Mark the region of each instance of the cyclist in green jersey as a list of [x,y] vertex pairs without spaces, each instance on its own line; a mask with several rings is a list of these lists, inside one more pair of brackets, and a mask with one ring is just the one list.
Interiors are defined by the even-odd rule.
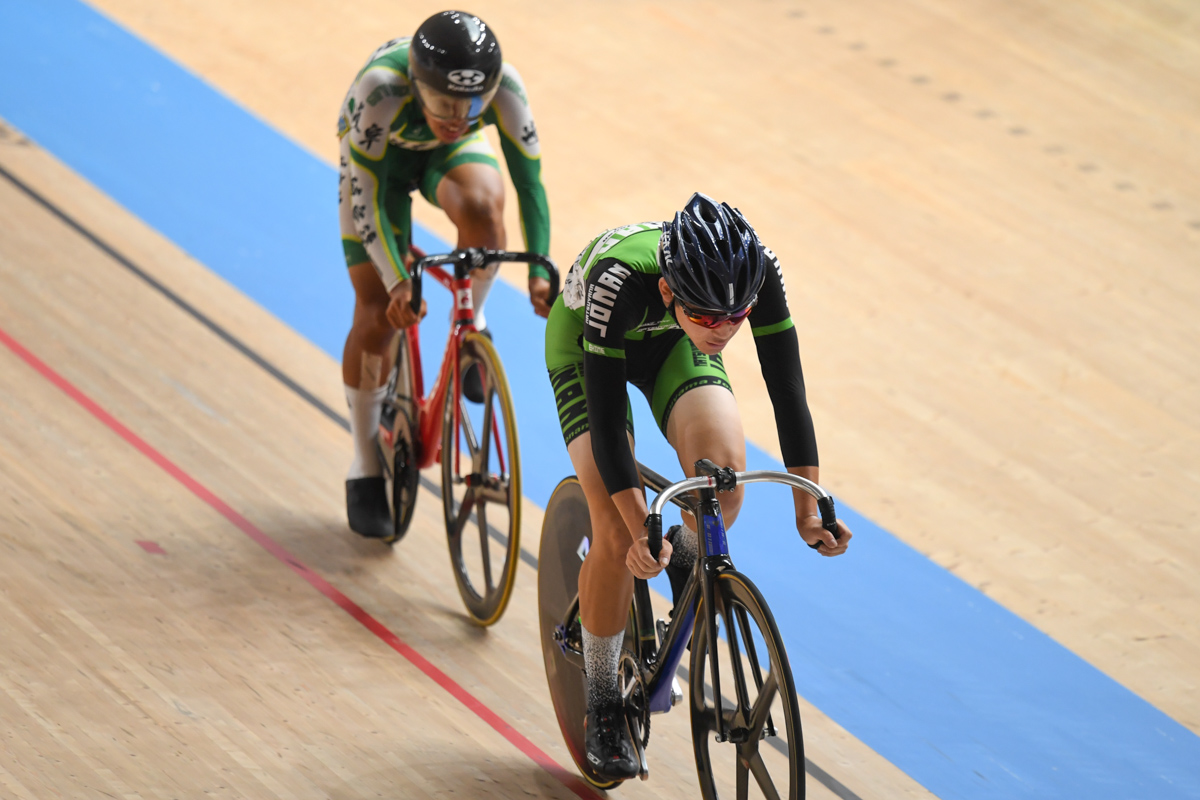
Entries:
[[[361,535],[384,538],[392,533],[388,505],[375,440],[386,381],[384,356],[396,330],[419,320],[410,307],[412,291],[408,273],[412,191],[417,188],[428,201],[444,210],[458,230],[457,247],[506,248],[503,220],[504,188],[496,156],[481,128],[496,125],[519,205],[526,248],[547,256],[549,251],[549,212],[540,175],[540,145],[523,83],[513,65],[503,61],[495,35],[480,18],[454,10],[434,15],[421,24],[414,37],[392,40],[377,49],[357,76],[344,101],[340,119],[339,216],[343,249],[356,297],[354,316],[343,354],[343,375],[356,454],[346,481],[349,527]],[[550,284],[544,267],[530,265],[529,293],[535,312],[547,317]],[[476,327],[487,333],[483,305],[495,276],[496,265],[473,273]],[[462,388],[469,399],[483,399],[478,373],[467,371]]]
[[[685,474],[694,476],[694,462],[703,457],[740,471],[745,469],[745,443],[740,417],[719,353],[748,320],[775,415],[784,460],[788,471],[816,482],[819,477],[815,432],[806,399],[796,331],[788,309],[779,262],[737,210],[697,192],[671,222],[638,224],[608,231],[589,243],[572,267],[550,315],[546,335],[546,360],[568,452],[588,501],[593,537],[579,580],[584,655],[588,682],[588,711],[584,727],[589,760],[600,774],[614,780],[636,776],[639,764],[621,710],[616,670],[635,578],[650,578],[666,568],[674,592],[681,590],[698,552],[693,519],[671,529],[658,560],[650,554],[644,526],[648,511],[633,455],[633,430],[626,383],[632,383],[645,394],[661,430],[676,451]],[[829,557],[845,553],[852,534],[840,521],[837,539],[822,527],[814,499],[797,489],[794,496],[797,529],[804,541]],[[742,488],[719,495],[726,525],[734,523],[742,502]]]

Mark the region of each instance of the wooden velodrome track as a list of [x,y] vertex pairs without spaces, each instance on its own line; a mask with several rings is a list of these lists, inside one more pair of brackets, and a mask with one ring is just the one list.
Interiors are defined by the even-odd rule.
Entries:
[[[1192,731],[1200,734],[1200,323],[1200,14],[1189,2],[786,2],[747,3],[475,4],[527,81],[539,126],[554,224],[553,255],[565,267],[588,238],[608,226],[664,216],[697,187],[740,206],[783,260],[792,298],[802,297],[801,341],[828,488],[912,546]],[[344,430],[196,319],[207,319],[334,410],[343,408],[335,361],[10,127],[0,129],[0,284],[0,641],[1,797],[574,797],[572,779],[541,762],[570,766],[550,709],[536,643],[535,573],[523,564],[511,609],[498,627],[483,633],[464,623],[446,563],[436,500],[424,493],[413,533],[394,554],[345,530],[341,484],[350,449]],[[275,0],[105,0],[92,4],[327,162],[334,162],[333,116],[349,81],[371,48],[442,8],[431,4],[284,2]],[[812,707],[804,707],[812,797],[930,797],[928,791]],[[621,788],[630,798],[695,796],[686,714],[655,724],[651,781]],[[773,424],[748,336],[728,356],[750,441],[777,454]],[[536,553],[539,509],[527,502],[526,549]],[[450,238],[444,218],[418,207],[422,223]]]

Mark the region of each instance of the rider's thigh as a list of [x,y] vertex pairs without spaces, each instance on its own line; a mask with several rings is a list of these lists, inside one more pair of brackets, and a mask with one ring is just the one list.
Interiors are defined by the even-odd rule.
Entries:
[[[568,447],[568,453],[587,500],[592,526],[592,550],[598,551],[605,561],[615,561],[620,563],[622,570],[630,541],[624,522],[604,483],[592,453],[590,432],[585,432],[573,440]],[[631,451],[634,444],[630,438]]]
[[[675,449],[684,472],[690,477],[695,475],[694,463],[703,457],[722,467],[731,467],[736,471],[744,471],[746,467],[745,439],[740,415],[733,393],[723,386],[705,385],[686,391],[676,402],[667,421],[666,434],[669,442]],[[740,485],[731,493],[721,493],[719,497],[726,525],[731,525],[741,505],[743,489]]]
[[493,165],[477,162],[469,162],[456,166],[448,171],[438,184],[436,194],[438,203],[458,229],[458,246],[503,249],[505,245],[503,218],[505,194],[500,172]]

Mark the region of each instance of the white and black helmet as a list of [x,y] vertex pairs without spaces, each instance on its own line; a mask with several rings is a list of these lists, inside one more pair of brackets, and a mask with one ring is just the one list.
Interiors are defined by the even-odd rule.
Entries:
[[409,76],[418,100],[426,112],[442,119],[474,119],[481,115],[494,97],[500,83],[503,62],[499,43],[490,28],[479,17],[460,11],[445,11],[434,15],[423,22],[412,39],[409,58]]

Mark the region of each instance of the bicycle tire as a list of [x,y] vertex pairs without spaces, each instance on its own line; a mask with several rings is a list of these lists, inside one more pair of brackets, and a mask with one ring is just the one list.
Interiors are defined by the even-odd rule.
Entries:
[[[464,338],[457,367],[460,376],[468,366],[477,365],[484,391],[483,404],[468,403],[452,389],[447,392],[443,412],[442,447],[441,451],[443,508],[452,564],[458,589],[472,621],[484,627],[494,624],[503,614],[511,596],[519,561],[521,505],[520,461],[516,418],[511,394],[498,353],[487,337],[474,331]],[[503,508],[507,519],[493,526],[489,520],[489,509]],[[472,520],[479,537],[467,535]],[[475,435],[474,418],[479,421],[480,436]],[[494,559],[500,562],[500,570],[493,569]],[[472,539],[478,542],[477,549],[468,542]]]
[[412,395],[411,361],[408,357],[408,337],[402,332],[396,337],[394,367],[389,379],[383,414],[384,419],[391,418],[393,446],[390,454],[381,453],[387,492],[391,505],[393,534],[385,543],[393,544],[403,538],[411,525],[417,500],[420,475],[413,445],[412,422],[415,417],[415,401]]
[[583,722],[587,706],[587,682],[581,664],[570,662],[554,635],[578,593],[578,580],[584,557],[590,547],[592,537],[589,512],[582,487],[574,475],[559,482],[546,506],[539,551],[538,596],[540,638],[549,690],[561,734],[578,771],[590,784],[600,789],[612,789],[623,781],[601,778],[592,770],[586,757],[583,730]]
[[[772,615],[759,590],[744,576],[731,569],[719,574],[713,584],[713,604],[725,636],[718,649],[723,714],[729,739],[723,744],[716,741],[716,713],[711,701],[706,615],[701,600],[692,642],[690,689],[693,739],[698,776],[703,800],[718,800],[718,785],[733,785],[733,794],[739,800],[761,797],[803,800],[805,796],[805,766],[800,715],[793,679],[784,644]],[[759,746],[767,742],[767,728],[784,738],[774,746],[768,745],[767,759]],[[769,663],[765,676],[754,667],[761,661],[761,645],[765,645]],[[782,794],[770,772],[773,765],[776,774],[786,775],[787,789]],[[729,761],[724,765],[715,759],[711,748],[724,748]],[[747,636],[747,623],[752,621],[758,633]]]

